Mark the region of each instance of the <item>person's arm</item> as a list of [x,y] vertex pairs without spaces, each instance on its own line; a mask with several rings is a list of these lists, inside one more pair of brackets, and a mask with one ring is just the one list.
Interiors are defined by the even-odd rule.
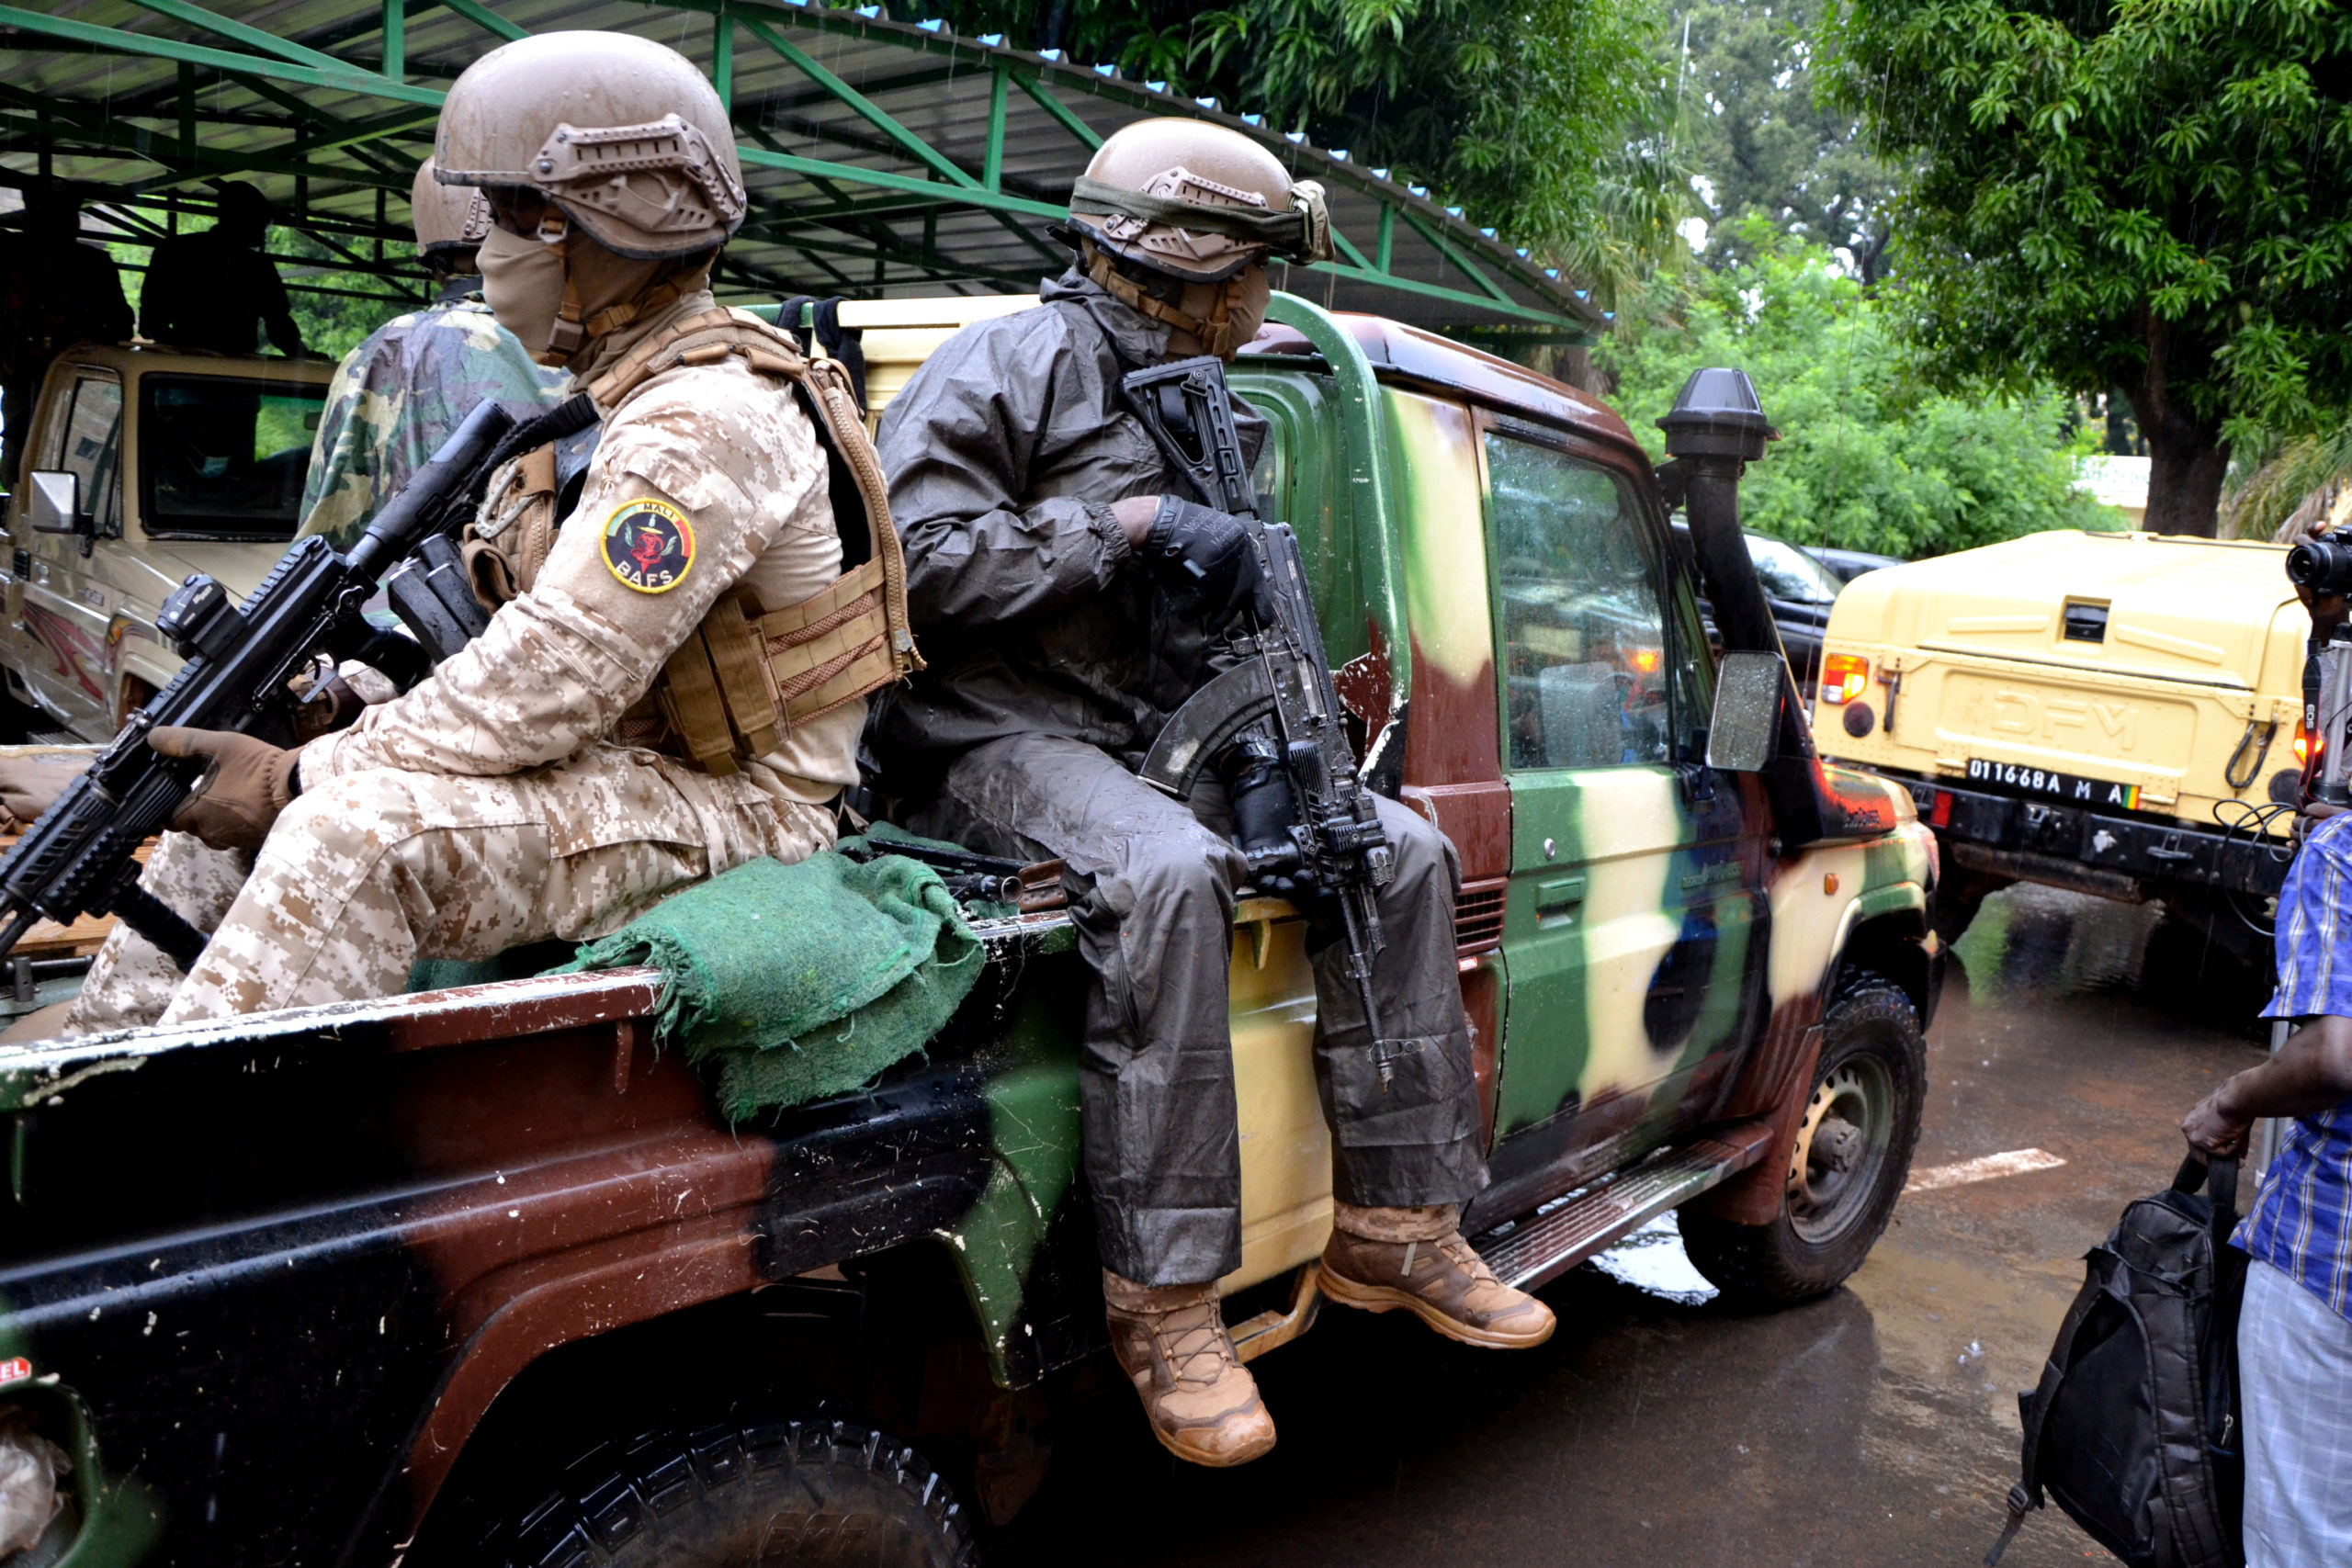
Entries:
[[132,334],[132,315],[122,287],[119,265],[108,253],[94,245],[82,245],[90,254],[84,286],[88,307],[92,340],[108,344],[127,341]]
[[885,412],[876,446],[890,484],[890,510],[907,557],[910,606],[917,626],[978,633],[1034,615],[1052,611],[1102,592],[1148,525],[1155,498],[1135,498],[1114,513],[1114,498],[1054,497],[1025,501],[1042,441],[1051,438],[1057,405],[1090,393],[1072,361],[1078,349],[1060,322],[1046,319],[988,323],[954,340],[923,366]]
[[384,356],[378,338],[372,338],[357,346],[338,367],[329,385],[306,476],[298,536],[324,534],[339,551],[354,544],[381,500],[377,480],[384,432],[359,412],[361,400],[388,389],[378,386],[375,372]]
[[2323,1014],[2298,1030],[2267,1062],[2233,1076],[2182,1119],[2182,1134],[2191,1148],[2219,1157],[2243,1154],[2253,1121],[2267,1117],[2289,1118],[2317,1114],[2335,1109],[2352,1095],[2352,1018]]
[[169,343],[173,337],[183,258],[178,242],[166,240],[151,250],[149,266],[143,277],[138,325],[140,334],[153,342]]
[[301,344],[301,328],[294,321],[294,306],[287,302],[287,281],[277,274],[277,264],[260,252],[240,252],[244,257],[244,294],[249,310],[261,317],[261,332],[267,333],[271,346],[291,360],[300,360],[306,351]]
[[253,254],[262,282],[258,288],[260,311],[266,334],[271,344],[288,357],[303,358],[307,352],[298,325],[292,317],[287,290],[275,265],[260,253],[255,251]]

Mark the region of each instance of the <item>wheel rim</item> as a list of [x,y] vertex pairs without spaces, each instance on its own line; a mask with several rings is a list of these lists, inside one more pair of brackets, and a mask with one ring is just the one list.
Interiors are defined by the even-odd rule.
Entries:
[[1894,1085],[1884,1065],[1869,1056],[1856,1056],[1838,1065],[1818,1085],[1796,1136],[1789,1169],[1788,1209],[1792,1227],[1803,1240],[1818,1245],[1834,1239],[1867,1208],[1888,1156],[1894,1121]]

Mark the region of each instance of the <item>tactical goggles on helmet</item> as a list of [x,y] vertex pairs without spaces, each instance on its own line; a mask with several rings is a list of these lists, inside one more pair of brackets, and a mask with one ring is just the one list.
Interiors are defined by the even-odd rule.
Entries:
[[1250,202],[1213,205],[1124,188],[1081,176],[1074,183],[1070,206],[1073,226],[1092,234],[1099,229],[1088,218],[1122,218],[1195,233],[1216,233],[1296,262],[1327,261],[1333,257],[1325,190],[1317,181],[1298,181],[1290,187],[1291,208],[1272,209],[1252,194]]

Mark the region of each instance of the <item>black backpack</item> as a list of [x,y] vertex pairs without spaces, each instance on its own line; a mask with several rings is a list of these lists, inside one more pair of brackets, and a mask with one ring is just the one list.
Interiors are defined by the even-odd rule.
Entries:
[[2030,1510],[2042,1506],[2045,1490],[2085,1531],[2132,1568],[2240,1568],[2244,1470],[2239,1440],[2235,1337],[2246,1259],[2227,1243],[2236,1222],[2237,1162],[2190,1156],[2168,1190],[2132,1201],[2104,1244],[2086,1254],[2086,1280],[2062,1325],[2038,1388],[2019,1395],[2023,1431],[2021,1483],[2009,1495],[2007,1526],[1984,1562],[1996,1564]]

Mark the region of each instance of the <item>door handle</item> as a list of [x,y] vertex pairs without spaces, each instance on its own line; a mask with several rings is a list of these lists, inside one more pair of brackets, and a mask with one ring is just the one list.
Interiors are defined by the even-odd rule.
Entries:
[[1538,917],[1566,911],[1581,904],[1586,893],[1587,878],[1579,874],[1544,880],[1537,883],[1534,897],[1534,907]]

